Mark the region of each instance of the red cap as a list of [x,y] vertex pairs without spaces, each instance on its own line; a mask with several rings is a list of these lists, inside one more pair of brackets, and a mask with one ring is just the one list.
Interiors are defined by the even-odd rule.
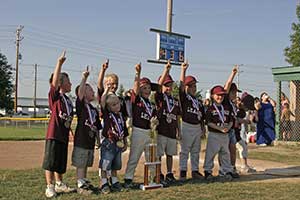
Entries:
[[150,79],[149,79],[145,77],[144,77],[140,79],[140,87],[141,87],[147,84],[151,85],[151,83]]
[[[165,85],[169,83],[173,83],[174,82],[171,76],[168,74],[165,78],[164,83],[163,81],[163,85]],[[158,82],[160,80],[161,76],[158,78]]]
[[185,85],[191,85],[193,83],[197,83],[198,82],[195,77],[191,76],[186,76],[184,82]]
[[220,95],[225,95],[226,93],[226,92],[223,87],[224,86],[218,85],[216,86],[214,86],[211,90],[211,95],[215,94]]

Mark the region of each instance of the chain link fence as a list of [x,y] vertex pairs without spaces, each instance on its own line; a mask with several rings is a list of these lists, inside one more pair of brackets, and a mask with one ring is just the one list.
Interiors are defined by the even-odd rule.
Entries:
[[279,114],[280,118],[279,129],[279,135],[278,140],[285,141],[295,141],[299,142],[300,140],[300,81],[282,81],[281,86],[281,105],[280,113],[275,114]]

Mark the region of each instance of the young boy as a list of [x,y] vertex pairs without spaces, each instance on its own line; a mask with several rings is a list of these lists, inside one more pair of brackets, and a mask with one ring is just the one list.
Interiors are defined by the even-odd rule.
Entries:
[[[240,139],[240,135],[235,133],[235,129],[238,128],[237,112],[237,108],[234,102],[235,102],[237,95],[238,92],[242,92],[236,87],[238,86],[234,83],[232,83],[233,80],[238,71],[238,66],[234,66],[230,75],[224,87],[226,94],[224,97],[223,105],[227,105],[231,111],[233,115],[233,125],[231,129],[228,134],[229,138],[229,149],[230,153],[231,163],[233,167],[233,177],[235,178],[239,178],[239,174],[238,174],[235,166],[236,162],[236,147],[237,141],[241,140]],[[220,170],[222,173],[222,168]]]
[[[158,132],[157,141],[157,154],[161,161],[161,157],[166,154],[167,173],[165,180],[168,184],[174,183],[176,180],[172,171],[173,163],[173,156],[177,154],[177,141],[180,137],[180,126],[179,115],[181,114],[179,102],[176,98],[175,99],[172,95],[173,80],[169,73],[171,66],[170,62],[168,61],[162,74],[159,78],[158,83],[162,87],[162,91],[156,92],[155,97],[156,104],[158,112],[159,125],[157,127]],[[160,179],[163,183],[164,179],[164,176],[162,173]]]
[[82,80],[80,84],[76,89],[77,100],[76,101],[76,112],[78,119],[77,125],[74,138],[74,145],[72,157],[72,165],[76,167],[77,181],[77,192],[81,194],[90,194],[94,192],[95,188],[93,187],[88,179],[86,179],[87,175],[87,168],[93,166],[94,155],[95,141],[97,140],[99,144],[99,131],[102,127],[99,117],[99,112],[91,103],[94,99],[94,92],[92,88],[86,81],[89,75],[88,68],[83,74]]
[[213,177],[212,172],[214,165],[214,158],[218,153],[220,164],[225,175],[225,178],[231,180],[232,178],[232,173],[233,169],[230,160],[230,155],[228,146],[229,144],[229,139],[228,134],[233,125],[231,109],[226,105],[222,105],[226,92],[222,86],[218,85],[212,88],[211,91],[212,105],[208,109],[206,113],[206,120],[208,125],[208,129],[209,133],[208,134],[206,151],[204,165],[205,179],[210,181]]
[[[49,102],[49,106],[51,113],[46,137],[45,150],[43,165],[43,169],[45,170],[45,174],[47,186],[45,193],[46,197],[50,198],[55,197],[57,193],[66,192],[72,192],[76,190],[69,187],[63,182],[63,175],[66,171],[68,154],[68,150],[69,134],[72,121],[73,117],[73,106],[71,100],[65,94],[71,91],[71,83],[67,73],[61,73],[61,68],[66,59],[64,51],[58,60],[54,72],[51,76],[50,81]],[[56,181],[54,186],[54,180]]]
[[[128,132],[125,119],[120,111],[121,107],[119,98],[115,94],[108,92],[111,91],[111,85],[107,83],[106,88],[102,96],[101,101],[101,105],[103,109],[104,129],[103,127],[102,135],[104,139],[101,146],[101,157],[99,165],[99,168],[101,168],[101,190],[103,194],[107,194],[111,191],[121,191],[122,189],[117,177],[117,170],[120,170],[122,167],[121,153],[127,150],[127,140]],[[108,181],[108,171],[111,171],[111,189],[108,182]]]
[[151,143],[150,132],[151,125],[150,120],[156,116],[156,111],[154,105],[152,105],[149,99],[151,92],[151,85],[153,85],[149,79],[144,77],[145,78],[140,79],[141,69],[141,64],[137,64],[135,67],[135,76],[134,85],[133,89],[131,93],[132,111],[132,125],[133,123],[132,131],[130,148],[130,152],[128,161],[126,171],[124,178],[125,183],[124,187],[129,188],[133,188],[133,183],[134,173],[140,158],[143,152],[147,153],[146,146]]
[[204,107],[200,101],[195,97],[197,90],[196,84],[197,82],[196,78],[192,76],[186,76],[186,71],[188,67],[188,63],[182,63],[181,67],[180,86],[179,92],[180,102],[182,110],[182,125],[181,134],[182,132],[180,143],[181,147],[180,158],[180,180],[186,180],[187,172],[187,163],[190,153],[191,157],[191,164],[192,172],[191,174],[193,179],[199,179],[204,177],[199,171],[199,157],[201,146],[201,136],[204,131]]
[[[109,60],[108,60],[103,64],[98,77],[98,86],[97,84],[98,90],[98,96],[100,101],[101,99],[101,97],[104,91],[104,87],[103,83],[105,84],[109,84],[110,86],[109,91],[107,92],[111,92],[115,94],[116,94],[118,87],[119,79],[117,75],[113,73],[104,75],[109,66]],[[121,110],[122,114],[126,121],[127,116],[128,116],[125,103],[123,98],[121,97],[119,97],[121,105]]]

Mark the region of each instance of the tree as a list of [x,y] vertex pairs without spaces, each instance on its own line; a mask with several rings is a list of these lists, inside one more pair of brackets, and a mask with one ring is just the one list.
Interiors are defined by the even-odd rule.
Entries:
[[290,36],[291,46],[285,48],[285,54],[286,58],[285,60],[293,66],[296,67],[296,66],[300,66],[300,4],[298,4],[296,9],[296,13],[298,21],[298,23],[292,23],[292,28],[293,32]]
[[7,60],[6,56],[0,53],[0,107],[1,109],[5,109],[5,111],[11,111],[13,108],[12,94],[14,90],[13,91],[12,76],[12,68],[10,64],[9,66]]

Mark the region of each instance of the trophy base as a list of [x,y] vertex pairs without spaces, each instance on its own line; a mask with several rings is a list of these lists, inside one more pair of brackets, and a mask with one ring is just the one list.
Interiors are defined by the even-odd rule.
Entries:
[[140,189],[145,190],[156,189],[161,188],[164,186],[162,184],[152,183],[148,185],[142,185],[144,184],[140,185]]

